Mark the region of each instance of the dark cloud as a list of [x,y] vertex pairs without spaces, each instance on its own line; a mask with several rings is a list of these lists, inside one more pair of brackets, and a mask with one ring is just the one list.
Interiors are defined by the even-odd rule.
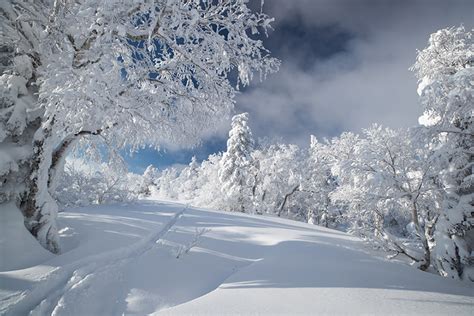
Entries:
[[341,29],[335,25],[327,26],[305,25],[298,19],[293,20],[284,20],[277,24],[275,31],[271,32],[269,39],[264,39],[265,47],[271,51],[274,56],[283,60],[291,59],[295,63],[303,70],[314,63],[331,57],[338,53],[346,51],[349,42],[354,36],[346,30]]
[[264,11],[276,18],[274,25],[275,31],[265,40],[266,44],[283,63],[281,71],[262,83],[257,83],[238,97],[238,111],[250,111],[253,128],[257,136],[276,136],[300,144],[307,143],[310,133],[322,136],[332,136],[346,130],[357,131],[376,122],[395,128],[415,125],[420,112],[416,92],[416,80],[408,69],[415,60],[417,49],[421,49],[426,45],[429,35],[440,28],[464,23],[466,27],[473,27],[474,1],[384,0],[266,0]]

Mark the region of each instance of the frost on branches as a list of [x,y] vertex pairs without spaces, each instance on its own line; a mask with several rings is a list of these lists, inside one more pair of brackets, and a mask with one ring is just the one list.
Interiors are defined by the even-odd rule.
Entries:
[[[235,90],[240,85],[248,85],[254,73],[260,73],[260,78],[277,69],[279,64],[253,35],[265,33],[272,19],[260,12],[251,12],[245,0],[200,1],[160,0],[151,1],[99,0],[60,1],[46,0],[32,1],[14,0],[1,2],[1,81],[0,152],[1,202],[15,199],[25,218],[25,225],[44,247],[53,252],[59,252],[55,220],[58,205],[51,195],[55,188],[67,154],[81,138],[99,136],[116,148],[138,148],[144,145],[158,146],[165,142],[188,145],[196,142],[205,129],[229,114],[232,108]],[[233,88],[228,79],[228,74],[237,69],[237,86]]]
[[153,187],[155,179],[159,178],[158,177],[158,171],[153,165],[149,165],[144,172],[139,186],[139,194],[144,197],[152,195],[151,194],[151,188]]
[[436,240],[435,254],[438,270],[442,275],[457,279],[474,280],[474,118],[474,30],[469,31],[461,27],[444,29],[432,34],[429,40],[429,46],[419,53],[417,60],[413,68],[419,80],[419,86],[418,90],[425,115],[429,120],[428,127],[433,135],[433,141],[438,147],[436,154],[442,170],[441,179],[445,194],[442,207],[442,213],[436,226],[435,242]]
[[95,204],[105,204],[129,202],[134,201],[140,197],[148,195],[152,180],[154,168],[151,167],[147,168],[143,175],[134,174],[127,171],[124,165],[119,163],[86,161],[84,159],[67,157],[64,172],[59,181],[58,187],[54,193],[54,196],[61,206],[85,206]]
[[377,243],[387,250],[396,254],[403,254],[417,262],[420,269],[425,270],[430,266],[433,226],[437,216],[437,189],[434,180],[438,170],[433,167],[429,158],[431,152],[422,146],[421,131],[417,129],[411,130],[393,130],[376,125],[365,130],[362,138],[346,137],[353,140],[350,144],[351,154],[346,156],[338,156],[339,165],[335,174],[338,179],[339,187],[331,193],[334,200],[343,202],[348,207],[344,216],[349,225],[349,231]]
[[304,161],[301,156],[301,151],[297,145],[287,145],[278,143],[276,144],[265,144],[261,145],[252,154],[254,161],[254,165],[258,166],[258,170],[256,174],[255,189],[255,203],[259,214],[273,214],[280,216],[306,221],[306,213],[300,208],[296,206],[300,200],[294,199],[295,195],[300,189],[301,179],[300,169]]
[[328,228],[330,222],[334,221],[333,211],[335,210],[330,194],[337,186],[337,180],[332,171],[332,166],[335,161],[331,144],[327,142],[325,143],[319,142],[315,136],[311,135],[311,139],[307,164],[304,181],[301,190],[307,194],[312,206],[309,210],[307,218],[308,223],[323,225]]

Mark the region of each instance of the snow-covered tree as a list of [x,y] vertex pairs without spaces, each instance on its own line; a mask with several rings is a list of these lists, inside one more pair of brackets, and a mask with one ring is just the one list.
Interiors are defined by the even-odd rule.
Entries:
[[462,279],[474,281],[474,260],[473,256],[474,246],[474,157],[474,30],[468,31],[463,26],[444,29],[438,31],[430,36],[428,47],[419,52],[416,62],[413,68],[419,81],[418,91],[424,111],[423,121],[433,133],[434,142],[440,144],[437,153],[442,172],[441,177],[445,193],[441,216],[437,222],[435,235],[437,268],[441,275],[457,279]]
[[252,154],[254,161],[258,161],[259,167],[257,175],[257,191],[258,195],[255,202],[261,213],[273,214],[292,218],[297,217],[302,214],[293,214],[292,202],[295,193],[300,190],[301,179],[300,170],[301,164],[300,151],[298,146],[294,145],[287,145],[279,143],[267,146],[262,146]]
[[90,163],[86,164],[84,160],[78,159],[67,159],[64,169],[64,172],[60,180],[54,196],[62,206],[71,206],[76,205],[80,206],[93,204],[96,200],[96,191],[98,188],[98,182],[100,178],[96,176],[96,172]]
[[2,143],[0,173],[1,201],[15,198],[25,218],[25,225],[44,247],[53,252],[59,252],[55,219],[58,208],[52,196],[67,154],[78,140],[85,136],[100,136],[116,148],[130,147],[135,149],[146,144],[157,146],[166,141],[184,145],[194,143],[205,130],[230,113],[236,88],[231,85],[227,75],[237,69],[237,85],[248,85],[254,72],[259,72],[262,77],[278,68],[278,61],[270,57],[262,42],[253,35],[266,31],[272,20],[261,11],[254,13],[247,6],[247,0],[200,1],[162,0],[148,1],[102,0],[55,1],[51,0],[14,0],[1,2],[1,88],[0,139]]
[[142,176],[142,177],[139,190],[139,194],[143,196],[150,196],[152,192],[152,188],[155,187],[155,182],[158,178],[158,171],[153,165],[149,165],[145,170]]
[[338,214],[336,220],[346,231],[348,228],[348,223],[345,216],[350,206],[350,204],[347,199],[341,199],[334,196],[335,193],[343,189],[343,184],[347,182],[350,177],[351,176],[344,171],[349,169],[351,169],[350,164],[360,140],[360,135],[350,132],[344,132],[339,137],[335,137],[331,139],[328,145],[330,151],[324,151],[332,156],[331,173],[335,178],[335,190],[329,193],[331,202]]
[[180,188],[180,193],[184,200],[190,200],[194,198],[197,191],[197,182],[199,169],[199,165],[195,156],[193,156],[190,163],[187,167],[183,169],[179,177],[182,182],[179,184]]
[[71,158],[66,161],[64,173],[58,182],[58,187],[54,193],[54,196],[62,206],[82,206],[94,204],[104,204],[111,203],[128,202],[136,200],[141,194],[142,185],[145,181],[141,175],[129,173],[122,167],[118,164],[114,164],[101,162],[93,162],[78,158]]
[[173,166],[162,171],[158,178],[155,180],[156,190],[152,195],[155,193],[157,198],[185,201],[195,206],[212,208],[218,210],[227,209],[227,200],[225,195],[221,190],[221,184],[218,175],[222,154],[212,154],[200,164],[199,164],[194,156],[189,165],[183,168],[179,171]]
[[251,206],[249,199],[251,192],[252,182],[254,178],[251,173],[252,161],[251,153],[254,147],[254,142],[251,130],[248,125],[248,112],[233,116],[227,144],[227,151],[224,153],[220,164],[219,175],[220,182],[222,186],[221,190],[228,197],[228,210],[244,212],[248,211]]
[[157,187],[157,196],[161,198],[172,199],[178,199],[178,195],[176,185],[176,180],[179,175],[179,171],[175,167],[171,167],[161,171],[160,175],[156,183]]
[[224,209],[225,204],[224,197],[221,191],[219,176],[218,171],[219,173],[220,162],[222,158],[221,152],[216,154],[211,154],[207,160],[203,160],[198,170],[198,176],[196,180],[196,192],[193,203],[198,206],[209,207],[216,209]]
[[429,159],[430,151],[413,135],[415,131],[401,130],[393,130],[375,125],[368,129],[364,130],[364,137],[359,139],[354,145],[352,155],[346,159],[338,175],[340,185],[332,195],[335,199],[345,201],[349,206],[345,216],[353,232],[375,242],[396,253],[403,253],[419,263],[419,267],[424,270],[429,267],[431,256],[431,242],[434,222],[437,218],[437,188],[433,180],[437,172]]
[[335,160],[332,154],[330,144],[319,142],[315,136],[311,135],[311,139],[309,153],[304,170],[304,181],[302,187],[302,191],[306,193],[311,201],[308,201],[310,206],[307,217],[308,223],[323,225],[328,227],[330,221],[334,221],[332,214],[332,205],[330,195],[336,188],[336,180],[331,170]]

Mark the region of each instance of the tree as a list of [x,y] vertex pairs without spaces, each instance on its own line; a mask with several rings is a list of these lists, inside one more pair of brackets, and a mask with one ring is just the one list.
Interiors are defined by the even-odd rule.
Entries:
[[[2,4],[1,35],[2,84],[0,137],[2,142],[2,156],[7,147],[15,148],[15,155],[9,155],[1,169],[2,201],[15,198],[25,218],[25,225],[44,247],[53,252],[59,252],[56,224],[57,203],[51,196],[67,155],[76,142],[83,137],[99,136],[116,148],[138,148],[146,144],[158,146],[165,141],[185,145],[195,143],[205,129],[229,114],[233,106],[235,90],[239,85],[249,85],[253,73],[260,72],[261,78],[278,68],[279,61],[270,57],[260,40],[254,35],[266,31],[272,19],[261,12],[251,13],[246,0],[199,1],[157,0],[148,2],[117,0],[40,1],[13,0]],[[229,74],[237,69],[237,87],[230,85]]]
[[143,176],[127,172],[123,165],[116,163],[110,163],[87,161],[80,158],[68,158],[65,165],[64,173],[59,181],[58,189],[54,193],[54,198],[58,201],[61,206],[82,206],[94,204],[100,204],[124,202],[129,202],[137,199],[142,192],[143,184],[148,180]]
[[227,142],[227,150],[223,155],[220,165],[219,172],[219,178],[222,185],[222,192],[227,196],[230,210],[235,211],[246,212],[250,206],[248,200],[251,195],[250,189],[253,178],[250,172],[252,161],[251,153],[254,146],[254,142],[251,131],[248,125],[248,113],[244,113],[236,115],[232,118],[231,130],[229,132],[229,138]]
[[344,132],[338,137],[332,138],[327,145],[328,150],[324,151],[331,156],[332,163],[331,164],[331,173],[335,181],[335,190],[329,193],[332,206],[338,211],[335,220],[339,224],[343,230],[347,230],[350,225],[347,221],[347,213],[351,206],[349,200],[344,198],[340,198],[335,195],[344,190],[344,185],[350,179],[351,175],[346,172],[346,170],[351,170],[351,160],[353,157],[360,140],[360,136],[351,132]]
[[319,142],[315,136],[311,135],[311,139],[305,173],[304,184],[302,189],[307,192],[311,201],[311,208],[309,209],[307,218],[308,223],[317,224],[323,224],[328,227],[330,219],[330,209],[332,205],[330,193],[336,189],[336,180],[331,170],[332,166],[334,163],[334,159],[331,153],[331,147],[328,142],[324,143]]
[[179,175],[177,168],[172,167],[166,169],[162,171],[158,179],[157,184],[158,195],[163,198],[177,199],[178,195],[176,185],[176,181]]
[[252,153],[253,160],[258,162],[259,167],[256,179],[256,190],[258,193],[258,198],[254,200],[261,213],[275,214],[278,216],[283,216],[283,211],[286,207],[288,211],[287,214],[291,215],[291,209],[289,200],[295,192],[299,190],[301,181],[300,170],[301,164],[301,160],[299,156],[301,153],[297,145],[286,145],[278,143],[276,144],[262,147]]
[[215,208],[217,210],[224,209],[225,203],[223,195],[221,191],[219,176],[219,172],[220,162],[222,158],[222,153],[212,154],[206,160],[202,161],[200,168],[198,170],[198,175],[196,181],[196,194],[193,203],[198,206]]
[[157,180],[158,176],[158,171],[153,165],[149,165],[145,170],[141,178],[142,178],[141,181],[139,190],[139,194],[143,196],[150,196],[152,192],[151,190],[154,185],[154,181]]
[[195,156],[193,156],[188,166],[181,171],[180,177],[182,182],[180,184],[180,192],[185,200],[190,200],[194,198],[196,194],[197,190],[197,184],[199,164],[198,163]]
[[348,157],[339,172],[340,187],[333,193],[333,198],[345,201],[349,206],[346,217],[351,226],[352,231],[381,245],[391,251],[404,254],[417,262],[421,270],[426,270],[431,264],[431,249],[430,242],[432,238],[433,226],[437,218],[437,188],[433,180],[437,172],[429,158],[430,152],[418,137],[417,131],[403,130],[393,130],[375,125],[368,129],[364,130],[364,138],[359,139],[354,145],[352,155]]
[[442,171],[441,177],[444,190],[444,197],[442,213],[436,225],[435,246],[437,268],[441,275],[457,279],[464,279],[474,281],[474,259],[471,254],[474,249],[474,150],[474,79],[474,31],[467,31],[463,26],[443,29],[431,35],[428,47],[419,52],[416,62],[412,68],[419,81],[418,91],[424,111],[424,119],[433,135],[433,141],[438,147],[436,155]]

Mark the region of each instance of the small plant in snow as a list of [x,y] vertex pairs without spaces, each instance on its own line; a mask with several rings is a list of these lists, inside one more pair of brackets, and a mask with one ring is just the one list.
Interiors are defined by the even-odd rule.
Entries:
[[207,228],[196,228],[194,233],[193,238],[189,243],[182,245],[178,246],[174,251],[177,259],[178,259],[183,255],[188,254],[191,249],[199,244],[202,239],[201,238],[207,233],[211,231],[211,229]]

